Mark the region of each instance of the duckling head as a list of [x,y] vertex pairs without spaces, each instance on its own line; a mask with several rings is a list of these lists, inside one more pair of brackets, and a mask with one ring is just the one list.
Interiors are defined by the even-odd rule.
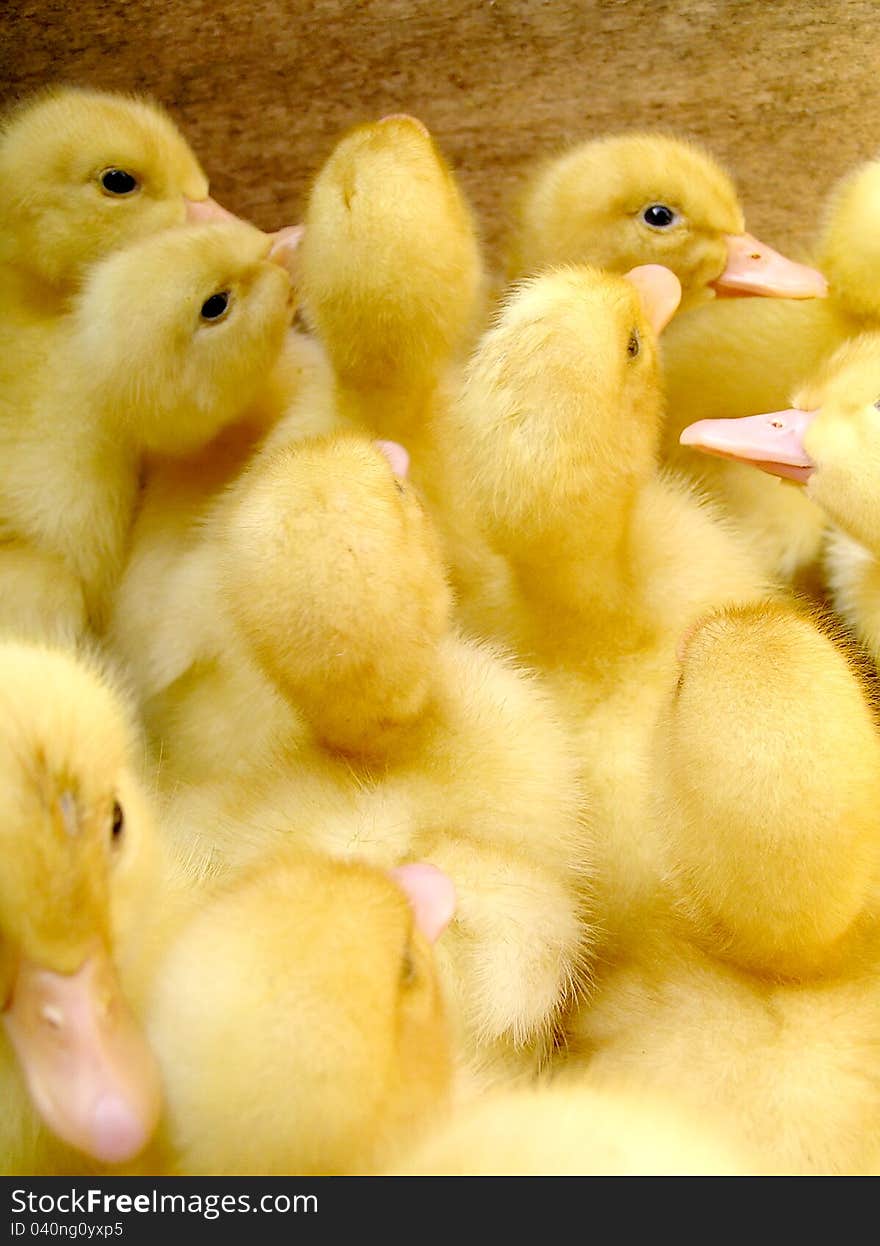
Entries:
[[662,397],[657,335],[677,307],[681,289],[677,277],[661,266],[644,266],[623,277],[587,267],[571,266],[543,272],[517,285],[469,363],[462,393],[453,420],[467,477],[477,505],[503,543],[520,542],[529,531],[542,540],[547,529],[601,523],[606,507],[615,507],[654,470],[662,418]]
[[845,653],[805,614],[788,603],[765,603],[717,611],[697,621],[679,642],[680,677],[655,736],[659,822],[673,842],[672,863],[697,922],[734,959],[752,969],[797,975],[816,969],[861,913],[875,878],[880,855],[877,813],[880,803],[880,741],[870,695]]
[[0,130],[0,257],[62,292],[74,287],[91,264],[105,254],[136,239],[185,222],[191,216],[223,212],[208,196],[208,183],[198,161],[172,120],[158,105],[146,99],[76,88],[53,88],[24,103],[7,115]]
[[304,304],[342,381],[356,385],[390,387],[404,379],[432,379],[468,336],[482,307],[484,276],[473,217],[451,171],[422,122],[401,113],[354,129],[341,140],[319,173],[312,188],[299,260]]
[[519,205],[509,270],[513,278],[550,264],[585,263],[622,273],[637,265],[660,264],[674,272],[682,284],[684,306],[716,294],[734,293],[810,297],[825,294],[825,280],[814,270],[793,262],[745,232],[743,213],[731,178],[708,153],[694,143],[656,133],[623,133],[583,144],[545,163],[530,184]]
[[880,158],[862,164],[841,179],[832,192],[827,206],[825,224],[818,248],[818,259],[829,280],[833,296],[840,307],[856,318],[876,322],[880,321],[880,240],[878,228],[880,217]]
[[246,408],[260,390],[279,353],[293,313],[291,285],[286,269],[270,259],[271,239],[243,221],[190,225],[145,239],[110,256],[90,271],[75,310],[75,356],[84,361],[114,420],[142,450],[181,455],[204,444]]
[[8,642],[0,646],[0,767],[4,793],[0,830],[4,866],[0,879],[0,1006],[5,1029],[35,1107],[47,1126],[66,1143],[108,1164],[126,1160],[144,1148],[156,1124],[160,1105],[157,1066],[124,1000],[116,970],[116,944],[146,901],[155,848],[148,813],[134,775],[135,751],[128,716],[110,687],[90,669],[61,652]]
[[424,709],[434,682],[437,644],[450,625],[451,599],[437,537],[412,485],[406,479],[407,453],[395,443],[373,443],[360,436],[343,434],[285,447],[259,458],[232,491],[223,512],[221,566],[228,607],[266,673],[306,714],[324,744],[347,753],[382,752]]
[[450,1075],[448,1038],[431,946],[452,916],[456,895],[448,877],[423,862],[404,865],[388,874],[364,863],[289,851],[262,862],[201,910],[176,942],[162,968],[150,1010],[150,1033],[163,1064],[167,1090],[169,1139],[180,1172],[201,1173],[352,1174],[371,1169],[423,1127],[445,1098]]
[[775,475],[805,485],[807,494],[844,532],[873,548],[880,548],[880,510],[876,498],[876,483],[880,478],[880,333],[866,333],[846,341],[794,396],[792,408],[742,418],[699,421],[682,431],[681,443],[710,454],[747,463]]

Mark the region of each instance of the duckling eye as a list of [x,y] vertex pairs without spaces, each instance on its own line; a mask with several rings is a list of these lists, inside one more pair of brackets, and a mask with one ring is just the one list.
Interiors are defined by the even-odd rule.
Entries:
[[676,222],[677,216],[674,210],[662,203],[656,203],[647,206],[642,213],[642,218],[646,224],[654,228],[663,229],[667,228]]
[[112,823],[112,837],[113,841],[117,841],[121,837],[124,827],[124,815],[122,807],[118,801],[114,801]]
[[228,291],[212,294],[202,305],[200,314],[202,319],[209,322],[216,322],[226,314],[230,304],[230,295]]
[[878,398],[873,404],[875,408],[879,411],[880,411],[880,398]]
[[136,178],[126,170],[114,167],[104,170],[100,177],[101,186],[108,194],[116,196],[128,196],[138,189],[139,184]]
[[627,346],[627,353],[630,358],[635,358],[640,352],[640,338],[637,330],[633,329],[629,338]]

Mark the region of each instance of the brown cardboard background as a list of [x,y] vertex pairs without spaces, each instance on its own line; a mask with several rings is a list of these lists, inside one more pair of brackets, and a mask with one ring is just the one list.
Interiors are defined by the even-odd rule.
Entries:
[[768,3],[746,0],[541,2],[537,0],[291,0],[133,0],[129,3],[7,0],[0,8],[0,103],[57,80],[152,93],[168,106],[202,158],[217,198],[267,229],[298,218],[309,178],[346,126],[393,111],[412,111],[432,129],[479,211],[489,242],[497,242],[506,197],[529,159],[557,145],[617,128],[649,125],[670,128],[705,141],[738,178],[751,229],[775,245],[796,247],[811,236],[822,194],[848,165],[880,151],[880,9],[874,0],[840,0]]

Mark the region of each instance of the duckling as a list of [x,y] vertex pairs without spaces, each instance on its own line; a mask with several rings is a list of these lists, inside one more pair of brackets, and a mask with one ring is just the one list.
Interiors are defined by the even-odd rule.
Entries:
[[422,864],[402,866],[391,878],[377,868],[286,849],[241,874],[198,909],[174,939],[156,973],[149,1003],[149,1033],[163,1071],[166,1108],[156,1146],[156,1171],[178,1174],[351,1174],[375,1171],[395,1147],[407,1147],[444,1109],[451,1077],[448,1039],[430,946],[449,922],[454,906],[453,888],[442,872]]
[[687,486],[658,471],[657,458],[663,415],[657,335],[677,307],[680,285],[665,267],[644,266],[623,277],[573,265],[535,276],[516,288],[471,359],[458,404],[450,411],[448,437],[458,445],[462,473],[493,548],[509,561],[514,588],[504,620],[503,639],[544,676],[575,725],[586,790],[591,797],[598,841],[594,861],[599,919],[610,940],[639,927],[638,911],[656,890],[658,861],[646,811],[647,745],[665,695],[676,679],[675,646],[680,632],[714,604],[764,598],[770,591],[748,551]]
[[739,419],[699,421],[681,433],[681,444],[751,465],[803,486],[803,492],[829,525],[824,558],[826,576],[834,605],[880,664],[880,576],[876,567],[880,549],[880,520],[875,499],[875,481],[880,478],[878,447],[878,413],[880,401],[880,332],[851,338],[793,395],[793,408]]
[[[136,499],[143,456],[148,453],[188,453],[206,443],[258,396],[282,347],[291,312],[289,277],[281,266],[267,261],[271,241],[248,225],[229,222],[172,229],[112,254],[90,271],[74,307],[55,332],[52,355],[27,380],[27,399],[22,402],[21,385],[3,396],[0,413],[4,468],[0,476],[0,569],[4,582],[2,621],[6,627],[27,628],[35,613],[31,592],[36,592],[39,606],[56,606],[42,624],[49,636],[76,637],[89,625],[100,630],[113,584],[120,573]],[[54,578],[60,563],[64,583]]]
[[446,369],[466,348],[475,334],[484,305],[485,277],[474,219],[457,182],[425,126],[415,118],[400,114],[357,127],[342,138],[320,171],[311,190],[298,259],[298,274],[304,308],[331,360],[335,381],[335,400],[343,415],[374,435],[406,444],[413,457],[426,411]]
[[0,124],[0,307],[3,321],[24,325],[60,315],[91,264],[119,247],[188,220],[227,215],[208,195],[208,182],[193,152],[167,113],[150,99],[72,87],[51,87],[7,112]]
[[4,857],[0,886],[0,1003],[4,1028],[0,1038],[0,1075],[4,1108],[0,1125],[0,1167],[5,1174],[75,1173],[130,1161],[148,1142],[159,1118],[160,1086],[156,1062],[133,1012],[134,1001],[122,986],[136,977],[145,949],[163,868],[160,847],[140,785],[138,739],[124,698],[97,666],[54,649],[8,641],[0,645],[0,751],[4,796],[0,833]]
[[744,231],[743,213],[731,178],[704,149],[692,142],[659,133],[626,132],[583,143],[543,161],[533,173],[514,211],[515,224],[509,244],[508,277],[515,280],[545,266],[568,263],[591,264],[621,274],[640,264],[661,264],[675,273],[681,283],[683,308],[725,293],[807,298],[825,295],[826,285],[821,273],[789,260]]
[[784,407],[795,389],[806,383],[816,370],[847,338],[880,328],[880,255],[875,232],[880,203],[880,159],[859,165],[834,188],[825,210],[826,221],[816,247],[817,262],[830,283],[827,299],[798,302],[787,300],[739,300],[696,310],[671,326],[664,344],[669,415],[664,450],[666,460],[686,471],[717,498],[756,550],[770,574],[814,588],[823,541],[824,517],[806,492],[758,475],[737,463],[705,460],[678,444],[682,429],[704,419],[726,419]]
[[789,604],[763,604],[710,613],[682,637],[679,682],[669,695],[651,749],[654,825],[664,847],[666,907],[632,942],[626,955],[599,974],[589,1008],[580,1008],[570,1041],[573,1062],[587,1061],[590,1077],[640,1076],[650,1085],[714,1119],[723,1119],[772,1173],[855,1174],[870,1171],[880,1139],[880,1027],[880,827],[880,748],[874,703],[844,653],[806,616]]
[[[470,615],[474,594],[485,597],[488,583],[504,583],[504,567],[481,542],[480,530],[459,494],[455,449],[439,436],[438,413],[446,409],[460,380],[460,366],[484,323],[487,306],[487,281],[475,219],[454,176],[425,126],[415,118],[400,114],[358,127],[343,137],[319,173],[311,191],[298,267],[303,304],[332,365],[332,379],[304,392],[297,409],[317,407],[344,425],[405,446],[410,456],[412,480],[422,492],[443,542],[455,592],[457,614],[476,632],[479,621]],[[280,444],[287,432],[283,421],[273,435]]]
[[609,1176],[742,1175],[756,1171],[756,1161],[729,1139],[720,1126],[710,1127],[696,1111],[687,1111],[670,1095],[666,1097],[636,1083],[594,1085],[582,1078],[566,1078],[548,1084],[499,1092],[483,1097],[459,1111],[396,1164],[394,1175],[471,1176]]
[[[198,577],[198,597],[212,647],[173,681],[162,654],[140,660],[157,689],[143,704],[159,768],[165,824],[178,843],[221,873],[262,857],[296,830],[297,842],[342,858],[356,854],[387,868],[417,857],[438,866],[453,879],[459,898],[458,916],[437,954],[459,1061],[478,1081],[530,1073],[548,1057],[559,1010],[583,978],[593,936],[589,916],[589,828],[583,819],[574,753],[551,699],[530,678],[489,647],[462,638],[450,623],[451,600],[437,540],[415,490],[399,473],[405,465],[398,448],[374,446],[360,435],[343,434],[260,451],[207,517],[185,573]],[[171,608],[155,625],[160,637],[180,623]]]

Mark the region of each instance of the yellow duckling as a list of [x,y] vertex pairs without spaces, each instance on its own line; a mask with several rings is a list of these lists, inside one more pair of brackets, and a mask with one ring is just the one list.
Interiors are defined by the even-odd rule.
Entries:
[[432,1133],[393,1168],[394,1175],[471,1176],[610,1176],[741,1175],[755,1171],[755,1162],[732,1143],[719,1125],[712,1129],[696,1111],[683,1109],[673,1096],[664,1097],[639,1084],[594,1085],[581,1079],[566,1078],[549,1085],[515,1089],[482,1097],[453,1115],[449,1122]]
[[[455,447],[439,436],[438,414],[446,409],[460,380],[460,368],[485,318],[486,280],[474,217],[455,178],[424,125],[412,116],[394,115],[353,130],[342,139],[321,170],[312,188],[298,267],[303,301],[332,366],[332,376],[305,390],[291,417],[296,436],[304,409],[319,408],[338,422],[407,447],[413,481],[422,492],[442,538],[461,616],[470,626],[479,622],[469,611],[475,594],[485,598],[488,583],[504,582],[504,567],[482,543],[480,531],[459,493]],[[273,436],[279,444],[288,433],[284,421]]]
[[242,221],[172,229],[119,251],[92,268],[72,311],[55,330],[51,358],[0,400],[3,469],[0,473],[0,573],[4,589],[0,616],[6,626],[70,637],[102,622],[112,587],[120,572],[135,505],[142,459],[147,452],[186,453],[207,442],[258,395],[280,351],[291,314],[289,277],[278,264],[268,262],[269,239]]
[[151,100],[73,87],[53,87],[9,111],[0,125],[0,305],[3,321],[24,325],[44,321],[61,313],[90,265],[114,249],[187,220],[228,215],[208,197],[208,182],[193,152],[169,116]]
[[841,651],[792,606],[764,605],[710,614],[682,640],[679,682],[669,697],[652,748],[653,822],[665,850],[667,909],[633,939],[626,956],[600,973],[590,1006],[580,1009],[571,1044],[575,1058],[588,1058],[591,1077],[639,1076],[653,1088],[727,1125],[774,1172],[831,1174],[868,1172],[880,1142],[880,833],[880,740],[870,699]]
[[51,649],[6,642],[0,648],[0,752],[4,799],[0,829],[4,858],[0,895],[0,1005],[3,1022],[0,1051],[3,1109],[0,1125],[0,1168],[5,1173],[83,1172],[129,1160],[145,1147],[158,1122],[160,1097],[158,1069],[119,984],[137,972],[158,901],[161,858],[137,777],[141,753],[124,703],[98,669]]
[[715,604],[765,597],[765,585],[748,552],[686,486],[657,471],[657,456],[663,416],[657,335],[678,304],[679,284],[672,272],[658,266],[637,267],[627,278],[573,265],[536,276],[515,290],[472,358],[458,405],[450,414],[449,440],[458,444],[462,470],[493,547],[509,561],[514,588],[505,617],[505,635],[519,655],[546,675],[576,724],[586,789],[595,804],[600,919],[609,934],[638,928],[637,910],[656,890],[658,864],[647,815],[646,751],[662,701],[676,680],[675,645],[682,630]]
[[386,1163],[393,1147],[408,1147],[443,1109],[451,1077],[448,1040],[430,946],[451,918],[455,898],[449,879],[428,865],[403,865],[391,878],[373,867],[285,850],[239,876],[191,917],[158,967],[149,1007],[149,1033],[162,1067],[167,1107],[157,1142],[155,1171],[179,1174],[348,1174],[370,1172]]
[[402,114],[357,127],[340,141],[320,171],[311,190],[298,257],[298,275],[304,308],[331,360],[335,382],[334,400],[342,416],[373,435],[405,443],[417,461],[417,439],[445,371],[469,346],[484,306],[485,280],[473,216],[454,177],[422,122]]
[[756,294],[808,299],[826,293],[825,281],[817,271],[793,262],[747,233],[736,190],[728,174],[697,144],[660,133],[626,132],[583,143],[546,160],[534,171],[517,204],[508,265],[509,278],[519,278],[543,267],[568,263],[591,264],[620,274],[642,264],[661,264],[675,273],[682,286],[683,307],[719,294]]
[[191,575],[210,646],[191,667],[166,658],[161,638],[182,625],[171,603],[154,625],[158,643],[144,632],[138,668],[153,690],[143,706],[158,759],[168,825],[195,855],[226,868],[264,855],[295,832],[298,842],[343,857],[360,855],[386,868],[416,858],[431,861],[453,878],[459,898],[458,916],[438,953],[460,1050],[478,1074],[531,1070],[546,1057],[560,1009],[581,978],[593,932],[581,919],[589,876],[589,837],[581,823],[575,756],[547,695],[491,649],[461,638],[450,626],[451,600],[436,539],[415,490],[401,475],[405,466],[399,446],[376,447],[360,436],[346,434],[261,452],[218,503],[180,576]]
[[802,491],[830,526],[825,553],[825,570],[834,605],[880,664],[880,514],[876,500],[876,483],[880,478],[880,332],[854,337],[840,348],[794,396],[792,408],[738,419],[700,421],[681,432],[681,443],[722,458],[743,462],[804,486]]
[[824,517],[805,492],[763,477],[736,463],[705,460],[678,445],[682,429],[704,419],[727,419],[784,407],[791,396],[847,338],[880,328],[880,260],[876,224],[880,207],[880,159],[859,166],[836,186],[826,209],[826,223],[816,248],[816,260],[830,282],[827,299],[799,302],[787,300],[740,300],[697,310],[671,326],[664,345],[669,415],[665,452],[670,461],[687,470],[719,500],[756,549],[770,573],[790,580],[811,579],[822,547]]
[[[0,1126],[0,1167],[6,1175],[105,1171],[264,1172],[360,1171],[409,1138],[442,1107],[451,1077],[448,1042],[429,946],[446,926],[454,910],[454,889],[442,872],[423,864],[404,865],[389,878],[376,869],[287,850],[216,890],[177,887],[145,803],[139,776],[140,749],[125,703],[97,668],[49,648],[9,643],[0,646],[4,869],[0,892],[0,1071],[4,1109]],[[149,1027],[150,1045],[134,1019],[131,1004]]]

